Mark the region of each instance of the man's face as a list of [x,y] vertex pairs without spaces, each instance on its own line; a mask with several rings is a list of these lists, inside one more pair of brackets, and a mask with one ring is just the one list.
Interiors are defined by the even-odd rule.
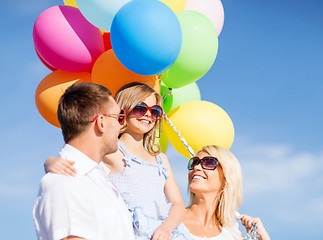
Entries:
[[104,120],[106,124],[105,126],[104,133],[103,147],[102,152],[103,150],[104,154],[108,154],[116,152],[118,148],[118,136],[120,132],[122,126],[118,121],[118,114],[120,114],[120,108],[113,98],[110,95],[108,103],[106,105],[106,115]]

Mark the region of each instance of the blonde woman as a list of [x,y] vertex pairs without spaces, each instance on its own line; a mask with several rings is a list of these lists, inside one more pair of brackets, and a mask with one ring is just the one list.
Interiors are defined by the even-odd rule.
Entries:
[[[196,156],[190,159],[188,166],[189,172],[188,176],[190,196],[190,205],[186,210],[183,222],[190,232],[193,239],[200,240],[204,239],[215,240],[231,240],[242,239],[242,235],[238,228],[238,224],[236,221],[235,213],[241,205],[243,200],[242,189],[242,175],[240,165],[238,161],[230,151],[224,148],[217,146],[207,146],[198,152]],[[253,218],[246,215],[242,215],[237,219],[241,219],[243,225],[249,230],[250,223],[256,224],[261,240],[271,240],[263,226],[259,218]]]

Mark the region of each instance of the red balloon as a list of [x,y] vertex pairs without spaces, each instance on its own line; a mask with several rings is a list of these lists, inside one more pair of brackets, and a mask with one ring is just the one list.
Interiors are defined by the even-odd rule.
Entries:
[[37,55],[41,61],[46,67],[52,71],[58,70],[57,69],[53,67],[44,60],[39,54],[35,48],[35,50]]
[[103,35],[103,39],[104,43],[105,51],[107,51],[111,49],[112,49],[112,47],[110,37],[110,32],[104,32]]

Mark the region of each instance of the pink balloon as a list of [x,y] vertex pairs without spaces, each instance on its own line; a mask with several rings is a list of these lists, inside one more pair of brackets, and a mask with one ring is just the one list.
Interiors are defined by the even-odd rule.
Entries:
[[104,43],[102,35],[99,29],[94,26],[85,19],[77,7],[65,6],[53,6],[40,14],[35,23],[33,31],[33,37],[36,50],[42,58],[50,65],[59,70],[70,72],[78,72],[91,71],[93,65],[96,60],[104,51]]
[[218,36],[219,36],[222,30],[224,22],[224,11],[223,6],[221,0],[187,0],[184,11],[185,10],[193,10],[201,13],[210,19],[214,26],[217,32]]

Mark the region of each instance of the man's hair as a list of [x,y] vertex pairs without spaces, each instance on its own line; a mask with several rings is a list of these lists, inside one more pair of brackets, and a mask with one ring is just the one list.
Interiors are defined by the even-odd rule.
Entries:
[[95,115],[101,113],[106,113],[100,111],[106,111],[105,107],[108,102],[109,96],[111,96],[111,92],[103,86],[96,84],[88,82],[77,82],[66,89],[65,93],[61,97],[59,101],[57,115],[59,123],[60,123],[65,143],[67,143],[73,138],[82,132],[88,127]]

